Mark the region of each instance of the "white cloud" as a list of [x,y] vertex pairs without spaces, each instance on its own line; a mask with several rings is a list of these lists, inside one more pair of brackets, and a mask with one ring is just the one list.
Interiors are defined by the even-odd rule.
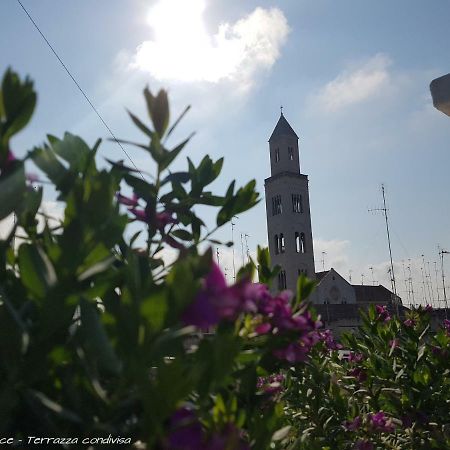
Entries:
[[[325,265],[325,270],[333,268],[339,272],[347,268],[348,266],[348,256],[346,252],[350,242],[347,240],[340,240],[336,239],[328,240],[318,238],[320,239],[314,239],[314,247],[316,271],[322,271]],[[345,278],[347,273],[340,273]],[[325,254],[321,253],[325,251]]]
[[188,82],[201,81],[216,83],[225,79],[238,82],[244,88],[250,87],[259,72],[270,69],[279,57],[281,48],[286,40],[289,30],[287,19],[279,8],[266,9],[258,7],[248,15],[233,23],[222,23],[214,35],[208,33],[203,17],[206,4],[206,0],[160,0],[149,12],[149,23],[154,33],[153,39],[144,42],[138,46],[132,66],[148,72],[157,80],[172,80]]
[[391,60],[385,54],[378,54],[358,66],[354,66],[342,72],[333,80],[328,83],[314,96],[313,101],[320,109],[329,112],[335,112],[348,106],[362,102],[377,95],[381,89],[385,88],[389,83],[391,76],[388,69],[391,64]]

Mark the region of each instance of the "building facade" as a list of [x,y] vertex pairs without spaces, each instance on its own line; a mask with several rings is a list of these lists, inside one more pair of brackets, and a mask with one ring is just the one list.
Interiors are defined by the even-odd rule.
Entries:
[[271,170],[271,176],[265,180],[265,190],[267,225],[269,247],[272,263],[281,267],[278,279],[278,285],[273,288],[295,290],[298,276],[302,273],[310,277],[314,277],[315,271],[309,198],[308,177],[300,171],[298,137],[282,113],[269,140],[269,146]]
[[383,286],[366,286],[352,285],[333,269],[316,273],[315,266],[309,195],[308,176],[301,173],[299,138],[282,113],[269,139],[269,145],[271,176],[265,180],[266,216],[269,248],[272,265],[279,265],[281,269],[273,287],[274,291],[288,289],[295,292],[298,276],[303,273],[309,278],[316,280],[316,288],[309,299],[315,306],[326,326],[338,334],[342,331],[353,329],[360,324],[359,309],[365,309],[374,304],[387,305],[393,312],[395,304],[401,305],[401,299]]

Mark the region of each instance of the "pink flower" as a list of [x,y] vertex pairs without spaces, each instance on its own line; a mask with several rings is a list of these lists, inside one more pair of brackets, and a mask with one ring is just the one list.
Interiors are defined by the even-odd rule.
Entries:
[[443,324],[444,330],[446,331],[447,335],[450,335],[450,320],[446,319],[444,319]]
[[410,328],[414,327],[416,323],[414,319],[407,319],[403,322],[406,327],[410,327]]
[[[184,313],[182,318],[184,323],[188,325],[194,325],[201,328],[207,328],[215,325],[221,320],[228,320],[233,321],[242,313],[251,312],[255,313],[257,309],[256,304],[259,300],[258,295],[265,296],[267,291],[260,286],[252,287],[250,280],[243,280],[232,286],[227,286],[225,278],[217,264],[213,261],[211,269],[207,276],[205,277],[203,286],[192,303],[187,308]],[[259,330],[264,331],[265,326]]]
[[282,384],[286,377],[282,374],[274,374],[267,377],[258,377],[257,384],[257,388],[266,394],[274,395],[282,391],[283,388]]
[[155,227],[158,229],[164,229],[165,227],[166,226],[170,224],[175,224],[179,222],[173,217],[172,213],[165,211],[160,213],[156,213],[154,221]]
[[390,321],[391,317],[387,308],[385,305],[376,305],[376,311],[378,314],[377,320],[380,321],[386,322]]
[[266,322],[260,324],[255,327],[255,332],[260,335],[269,333],[271,331],[272,327],[270,323]]
[[356,378],[359,382],[363,382],[367,380],[367,374],[365,370],[357,367],[358,368],[351,369],[348,373],[348,375]]
[[358,363],[364,360],[364,355],[360,353],[350,352],[350,353],[348,356],[348,361]]
[[394,349],[398,347],[399,345],[399,341],[398,339],[394,339],[389,341],[389,346],[390,348],[394,348]]
[[138,201],[139,199],[137,195],[135,194],[134,193],[132,197],[127,197],[117,192],[116,196],[119,203],[123,205],[128,207],[135,208],[138,206]]
[[335,341],[332,332],[328,329],[326,330],[318,333],[319,337],[320,340],[325,343],[326,347],[330,350],[338,350],[343,348],[343,346]]
[[360,416],[356,416],[352,421],[345,421],[343,425],[347,431],[356,431],[361,426],[362,422],[362,420]]
[[286,347],[282,349],[277,349],[272,352],[278,359],[285,360],[290,363],[293,363],[305,361],[306,357],[309,352],[311,347],[307,345],[305,345],[301,342],[297,342],[295,343],[291,343]]
[[388,433],[394,431],[395,427],[391,419],[386,417],[385,413],[382,410],[374,414],[368,414],[368,419],[371,426],[375,431],[384,432]]
[[364,440],[359,440],[355,443],[354,450],[374,450],[374,446],[370,441]]
[[170,424],[169,445],[171,450],[198,450],[202,448],[205,448],[203,443],[204,439],[202,427],[200,422],[193,411],[185,407],[184,407],[177,410],[170,418]]

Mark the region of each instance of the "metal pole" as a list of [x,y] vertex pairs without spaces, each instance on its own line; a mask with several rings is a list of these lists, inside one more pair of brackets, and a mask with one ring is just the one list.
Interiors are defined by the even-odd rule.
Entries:
[[397,300],[397,295],[395,277],[392,255],[392,254],[390,238],[389,226],[387,210],[386,206],[385,191],[384,184],[382,184],[383,207],[385,218],[387,235],[389,251],[390,258],[391,272],[391,282],[394,295],[397,317],[399,314],[399,312]]
[[442,275],[443,291],[444,296],[445,312],[445,317],[447,320],[447,309],[448,309],[446,293],[445,283],[444,266],[444,253],[447,254],[450,252],[442,250],[440,251],[441,259],[441,271]]
[[234,238],[234,227],[235,225],[232,218],[231,223],[231,230],[232,250],[233,276],[233,280],[236,281],[236,276],[235,261],[235,257]]

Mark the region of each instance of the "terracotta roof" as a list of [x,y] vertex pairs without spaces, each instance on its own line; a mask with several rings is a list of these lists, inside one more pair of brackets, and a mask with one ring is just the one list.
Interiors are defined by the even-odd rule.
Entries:
[[297,135],[282,113],[281,113],[280,117],[269,139],[270,142],[273,138],[283,135],[292,135],[296,137],[298,139]]

